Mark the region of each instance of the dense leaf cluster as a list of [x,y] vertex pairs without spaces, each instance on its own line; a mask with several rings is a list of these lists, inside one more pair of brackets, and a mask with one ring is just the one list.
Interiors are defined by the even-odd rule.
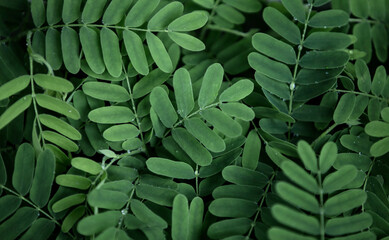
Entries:
[[175,0],[0,0],[0,240],[33,239],[160,240],[164,239],[181,240],[216,239],[241,240],[255,239],[272,240],[389,240],[389,78],[386,71],[388,54],[389,0]]

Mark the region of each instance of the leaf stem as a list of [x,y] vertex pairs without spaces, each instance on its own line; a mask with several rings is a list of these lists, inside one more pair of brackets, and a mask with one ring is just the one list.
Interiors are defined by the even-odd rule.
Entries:
[[324,210],[324,200],[322,182],[322,178],[321,174],[320,169],[319,167],[317,178],[318,178],[319,188],[320,208],[319,206],[320,218],[320,240],[325,240],[325,227]]
[[331,89],[332,90],[328,90],[333,92],[348,93],[352,93],[358,95],[366,96],[370,98],[374,98],[384,102],[388,102],[389,104],[389,99],[387,99],[373,95],[367,93],[352,91],[347,90]]

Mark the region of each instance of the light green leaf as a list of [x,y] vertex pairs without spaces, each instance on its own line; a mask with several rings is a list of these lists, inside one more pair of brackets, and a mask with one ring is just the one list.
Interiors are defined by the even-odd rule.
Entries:
[[333,118],[335,122],[335,123],[339,124],[346,123],[349,119],[353,111],[355,104],[356,100],[356,96],[355,95],[351,93],[347,93],[341,97],[337,106],[334,112]]
[[95,109],[90,112],[89,112],[88,116],[90,120],[97,123],[108,124],[115,124],[132,122],[135,118],[134,114],[128,107],[120,106],[109,106],[107,107],[102,107]]
[[185,33],[173,32],[168,32],[168,35],[170,38],[172,40],[177,44],[183,48],[188,50],[197,52],[199,51],[203,51],[205,48],[205,44],[199,39],[190,35]]
[[334,196],[333,196],[326,201],[324,205],[324,213],[328,216],[335,216],[348,211],[352,209],[360,206],[365,202],[367,198],[367,193],[360,189],[353,189],[338,194]]
[[250,217],[254,215],[256,213],[257,209],[257,204],[254,202],[242,199],[236,198],[220,198],[211,202],[209,206],[209,211],[214,215],[220,217],[229,217],[233,218],[242,217]]
[[389,123],[378,121],[370,121],[365,127],[365,132],[369,135],[375,137],[385,137],[389,136]]
[[[128,30],[124,30],[123,33],[123,38],[128,56],[129,56],[130,60],[134,67],[137,72],[143,75],[147,75],[149,72],[148,64],[142,40],[137,34],[132,31]],[[148,2],[144,0],[141,1],[138,1],[138,3],[144,2]],[[153,2],[158,1],[160,0],[153,0]],[[139,11],[143,13],[143,10]]]
[[362,52],[361,55],[362,59],[368,63],[371,59],[372,55],[371,32],[371,28],[370,23],[369,23],[365,21],[364,22],[358,23],[354,25],[353,29],[352,34],[357,37],[358,40],[354,43],[354,49]]
[[204,211],[204,204],[203,200],[199,197],[195,197],[191,202],[190,204],[189,213],[189,236],[188,240],[193,240],[200,239],[202,227]]
[[0,117],[0,129],[4,128],[8,124],[22,113],[31,105],[32,99],[31,95],[26,95],[26,96],[20,99],[13,104],[4,111]]
[[238,185],[245,185],[263,187],[267,182],[267,177],[263,174],[259,172],[245,168],[237,166],[228,166],[223,169],[222,174],[223,178],[227,181]]
[[257,167],[259,159],[261,147],[261,141],[256,131],[252,130],[253,131],[250,131],[247,137],[243,152],[242,159],[242,166],[249,169],[255,170]]
[[237,10],[234,8],[226,4],[220,4],[215,8],[215,12],[224,20],[230,23],[235,24],[243,24],[245,21],[245,16]]
[[[75,74],[79,72],[81,66],[80,59],[79,54],[80,56],[80,43],[78,33],[73,29],[69,27],[64,27],[62,28],[61,37],[61,43],[62,53],[64,64],[66,68],[70,73]],[[65,1],[64,6],[68,3],[73,2],[77,2],[75,1]]]
[[78,207],[72,210],[65,218],[62,223],[61,230],[61,231],[65,233],[69,232],[75,223],[84,215],[85,211],[85,207],[83,206],[78,206]]
[[67,103],[57,98],[52,97],[44,94],[38,94],[37,93],[36,98],[38,105],[42,107],[56,112],[64,115],[72,119],[77,120],[80,118],[80,114],[78,112],[74,107]]
[[208,67],[208,68],[205,73],[200,90],[198,101],[200,108],[204,108],[205,106],[209,105],[215,101],[218,95],[224,76],[224,72],[223,68],[220,64],[216,63]]
[[52,76],[44,74],[37,74],[32,78],[34,78],[34,82],[41,87],[45,89],[50,90],[61,92],[68,93],[74,90],[73,84],[69,81],[63,78],[59,77]]
[[127,202],[129,198],[126,194],[121,192],[117,191],[102,189],[94,189],[88,194],[87,199],[88,202],[90,206],[95,207],[106,209],[113,209],[111,210],[120,209],[124,207],[124,206]]
[[296,44],[300,44],[301,36],[300,30],[299,29],[293,22],[288,19],[280,12],[276,9],[272,7],[268,7],[264,9],[263,16],[264,20],[267,24],[272,29],[281,36],[290,42]]
[[238,235],[242,235],[246,234],[249,230],[251,226],[252,222],[253,221],[247,218],[236,218],[234,219],[230,219],[222,220],[212,224],[208,229],[207,234],[210,238],[215,239],[224,239],[228,237]]
[[94,29],[86,27],[81,27],[80,32],[80,40],[82,48],[82,50],[85,56],[87,62],[92,71],[98,74],[102,74],[105,70],[104,60],[103,59],[100,38],[98,34]]
[[156,69],[152,71],[148,74],[148,75],[139,80],[134,86],[133,91],[133,97],[136,99],[140,98],[146,95],[151,92],[154,88],[161,85],[162,84],[169,78],[170,74],[162,72],[160,69]]
[[369,93],[371,89],[371,78],[369,69],[365,61],[363,60],[358,59],[355,63],[355,71],[358,81],[358,87],[360,91],[367,93]]
[[47,21],[49,25],[53,25],[57,23],[61,20],[61,17],[63,5],[63,0],[48,0],[47,3],[47,11],[46,13],[47,17]]
[[318,193],[319,189],[316,180],[309,174],[297,164],[291,161],[283,161],[281,164],[281,168],[286,176],[296,184],[314,194]]
[[159,4],[160,0],[139,0],[134,4],[126,17],[125,22],[125,26],[130,27],[139,27],[145,23],[150,17]]
[[78,224],[77,227],[77,231],[81,234],[87,236],[91,236],[91,235],[99,233],[110,227],[113,227],[117,225],[122,215],[119,211],[109,211],[101,213],[94,215],[92,215],[82,219]]
[[58,146],[70,152],[74,152],[78,150],[79,148],[77,144],[65,137],[55,132],[46,130],[42,132],[42,134],[43,138],[48,141],[53,143]]
[[44,207],[47,203],[49,199],[54,178],[56,161],[55,156],[51,150],[47,149],[41,153],[37,159],[37,162],[30,192],[30,198],[36,205],[40,207]]
[[371,146],[370,151],[371,155],[375,157],[379,157],[389,152],[388,146],[389,142],[389,137],[384,138],[376,142]]
[[194,31],[202,27],[207,23],[208,19],[208,13],[205,11],[193,11],[180,17],[171,22],[168,27],[168,30],[175,32],[175,31],[180,32]]
[[102,28],[100,32],[101,45],[103,58],[105,64],[107,69],[108,73],[114,77],[120,77],[122,73],[122,56],[120,50],[119,40],[116,34],[111,30],[107,28]]
[[301,58],[300,62],[300,66],[304,68],[313,69],[329,69],[341,67],[345,65],[348,61],[349,60],[349,56],[347,52],[341,51],[309,51],[311,52],[306,52],[306,54]]
[[158,87],[154,88],[150,95],[150,103],[153,108],[164,125],[169,128],[172,128],[175,123],[177,122],[178,118],[177,114],[165,90],[161,87]]
[[167,28],[170,23],[174,20],[178,18],[182,15],[184,8],[184,7],[182,3],[177,1],[174,1],[169,3],[158,11],[149,21],[147,27],[152,30],[163,30]]
[[382,109],[381,114],[382,119],[386,122],[389,122],[389,107],[385,107],[387,108]]
[[169,55],[162,41],[156,36],[152,33],[150,32],[146,32],[146,37],[147,43],[149,47],[150,52],[157,66],[164,72],[169,73],[173,71],[173,65]]
[[146,162],[147,168],[152,172],[156,174],[168,177],[180,179],[191,179],[195,178],[194,170],[192,168],[189,164],[182,162],[174,161],[167,159],[163,158],[159,158],[153,157],[154,158],[149,158]]
[[355,166],[351,165],[346,165],[342,167],[339,170],[328,175],[326,177],[323,182],[323,189],[324,193],[331,193],[341,189],[348,184],[354,180],[357,175],[358,170],[357,170]]
[[330,50],[343,49],[349,47],[349,46],[357,41],[357,39],[355,36],[346,34],[345,33],[335,32],[312,32],[314,33],[310,34],[304,42],[303,45],[308,48],[312,49],[321,50]]
[[369,10],[368,6],[368,2],[363,0],[352,0],[354,1],[350,1],[350,9],[353,15],[360,18],[367,18],[368,16],[368,10]]
[[7,82],[4,84],[0,86],[0,100],[3,100],[21,91],[26,88],[30,83],[30,76],[26,75],[24,75]]
[[87,0],[82,12],[81,19],[83,23],[93,23],[100,19],[102,15],[104,10],[105,10],[105,6],[107,2],[107,0]]
[[317,173],[318,169],[317,170],[318,163],[315,152],[314,151],[309,144],[305,141],[299,141],[297,146],[297,150],[300,158],[304,164],[305,168],[309,170],[314,173]]
[[71,166],[79,170],[86,172],[90,174],[95,175],[99,174],[102,170],[102,166],[96,162],[87,158],[81,157],[76,157],[71,160]]
[[387,76],[386,73],[385,67],[381,65],[377,68],[372,82],[371,89],[372,93],[377,96],[380,96],[385,86]]
[[196,138],[209,150],[213,152],[221,152],[225,150],[226,146],[224,140],[207,126],[201,119],[197,118],[190,118],[192,119],[185,120],[184,125],[185,123],[185,127],[188,131],[190,133]]
[[88,179],[88,178],[76,175],[66,174],[62,174],[64,175],[58,175],[56,178],[56,182],[57,184],[62,186],[74,188],[84,190],[88,189],[91,184],[91,180]]
[[277,227],[271,227],[268,232],[268,236],[270,240],[286,239],[295,240],[314,240],[317,238],[309,237],[304,235],[298,234],[294,232]]
[[69,24],[75,21],[79,18],[81,14],[80,9],[82,1],[83,0],[68,0],[63,2],[62,15],[63,22],[66,24]]
[[337,151],[337,145],[333,142],[327,142],[322,148],[319,159],[319,167],[321,174],[325,174],[334,164],[337,159],[338,156]]
[[251,67],[260,73],[268,77],[281,82],[287,82],[285,83],[291,82],[293,77],[291,72],[288,66],[270,59],[258,53],[250,53],[248,57],[248,60]]
[[176,128],[172,130],[172,135],[174,140],[195,163],[201,166],[205,166],[210,165],[212,161],[212,157],[210,153],[186,130],[182,128]]
[[277,81],[274,80],[268,77],[261,73],[257,72],[255,74],[255,79],[258,84],[264,89],[269,92],[283,99],[289,99],[290,95],[290,88],[287,84]]
[[188,202],[187,198],[183,195],[182,194],[178,194],[174,199],[173,203],[172,218],[172,239],[175,240],[187,239],[188,238],[189,230],[189,215]]
[[145,204],[138,200],[132,200],[131,203],[131,209],[136,217],[148,226],[151,227],[156,227],[164,229],[168,226],[165,220],[148,208]]
[[341,10],[336,9],[333,9],[329,10],[321,11],[317,13],[309,20],[308,24],[310,27],[319,28],[327,28],[340,27],[345,25],[348,24],[349,17],[347,13]]
[[221,102],[238,101],[243,99],[249,95],[250,94],[251,94],[254,89],[254,85],[251,80],[246,79],[242,79],[244,80],[240,80],[225,90],[221,93],[219,99]]
[[242,0],[238,2],[234,0],[223,0],[223,2],[243,12],[249,13],[253,13],[257,12],[262,8],[262,4],[259,2],[255,0]]
[[184,118],[193,110],[194,106],[194,100],[192,86],[191,78],[189,72],[184,68],[180,68],[174,73],[173,82],[174,91],[177,105],[178,113]]
[[23,196],[27,194],[30,189],[33,179],[34,170],[35,166],[35,155],[33,147],[27,143],[23,143],[18,149],[16,153],[14,166],[14,170],[12,176],[12,184],[18,193]]
[[255,118],[255,114],[253,110],[251,108],[244,104],[236,102],[231,102],[233,103],[224,103],[220,105],[220,109],[225,113],[226,113],[230,116],[240,119],[244,121],[251,121]]
[[116,125],[111,127],[107,129],[103,132],[103,136],[106,140],[115,142],[119,141],[123,141],[129,139],[137,137],[139,135],[139,131],[134,125],[128,124],[124,124],[120,125]]
[[54,70],[59,70],[62,65],[63,60],[61,46],[61,35],[58,30],[51,28],[49,28],[46,33],[45,43],[45,47],[46,59],[47,61]]
[[215,108],[210,108],[212,109],[207,109],[203,111],[199,114],[204,117],[204,119],[225,135],[232,138],[240,136],[242,132],[242,128],[240,124],[235,121],[225,113]]
[[106,9],[104,14],[103,17],[102,22],[106,25],[115,25],[119,23],[123,18],[128,11],[129,8],[133,0],[112,0]]
[[127,90],[123,87],[119,85],[106,83],[104,82],[88,82],[84,84],[82,88],[85,94],[94,98],[107,101],[118,102],[125,102],[130,100],[130,96]]
[[52,205],[52,209],[54,213],[57,213],[65,210],[69,208],[80,204],[84,202],[86,198],[85,194],[81,193],[77,193],[79,194],[74,194],[61,199],[57,201]]
[[73,140],[81,140],[81,135],[74,127],[62,120],[53,116],[46,114],[40,114],[39,117],[40,122],[44,125],[48,127],[57,131],[67,137]]
[[42,0],[32,0],[31,3],[31,13],[34,24],[37,27],[39,27],[45,23],[46,16],[45,12],[45,8],[44,1]]
[[369,214],[364,212],[360,214],[352,216],[343,217],[330,219],[326,224],[325,228],[325,232],[329,235],[333,236],[337,236],[358,232],[369,227],[372,223],[373,222],[372,218]]
[[305,9],[302,1],[300,0],[282,0],[282,3],[285,8],[290,12],[292,16],[300,22],[304,24],[306,20]]

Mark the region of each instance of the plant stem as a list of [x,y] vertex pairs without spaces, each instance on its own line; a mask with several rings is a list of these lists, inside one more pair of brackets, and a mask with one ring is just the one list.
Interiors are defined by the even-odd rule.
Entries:
[[321,174],[320,169],[318,170],[318,174],[317,176],[319,185],[320,209],[320,240],[325,240],[325,231],[324,206],[324,200],[322,182],[322,178]]
[[389,104],[389,99],[387,99],[373,95],[366,93],[359,92],[346,90],[332,89],[330,90],[328,90],[333,92],[348,93],[352,93],[358,95],[366,96],[370,98],[374,98],[384,102],[388,102]]
[[258,219],[260,213],[262,209],[262,206],[265,200],[266,200],[267,194],[270,189],[270,185],[271,186],[274,179],[276,175],[276,172],[273,172],[273,173],[267,184],[264,192],[262,196],[259,204],[258,209],[255,216],[250,228],[248,232],[248,233],[245,238],[246,240],[250,239],[250,236],[255,226],[255,224]]
[[[298,51],[296,61],[296,65],[295,63],[292,81],[290,84],[290,90],[289,105],[288,114],[290,115],[292,114],[293,106],[293,102],[295,87],[296,80],[298,69],[300,59],[303,48],[303,44],[304,42],[310,16],[312,11],[313,5],[314,4],[310,4],[309,7],[307,17],[304,24],[304,27],[299,46],[298,47]],[[290,137],[292,124],[290,121],[288,124],[288,138],[290,141]]]

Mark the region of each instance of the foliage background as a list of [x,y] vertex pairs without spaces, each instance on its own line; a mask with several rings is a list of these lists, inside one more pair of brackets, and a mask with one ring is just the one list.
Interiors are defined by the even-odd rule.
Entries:
[[246,239],[297,240],[326,239],[348,240],[389,239],[389,165],[387,161],[389,149],[389,79],[386,72],[388,48],[389,0],[288,0],[276,1],[254,0],[30,0],[0,0],[0,239]]

